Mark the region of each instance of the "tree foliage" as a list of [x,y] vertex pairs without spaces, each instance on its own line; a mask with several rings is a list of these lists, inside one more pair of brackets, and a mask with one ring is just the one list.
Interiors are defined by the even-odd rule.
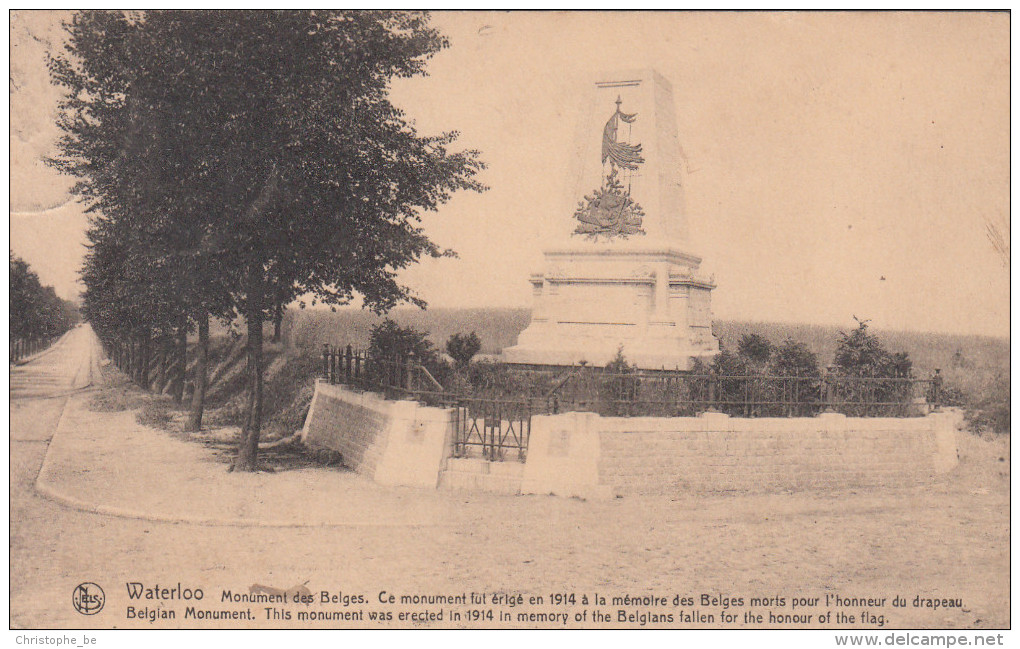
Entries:
[[419,331],[411,327],[402,327],[388,317],[370,330],[369,356],[373,358],[404,361],[412,354],[418,363],[425,364],[432,362],[437,358],[437,351],[429,339],[427,332]]
[[820,370],[817,357],[805,344],[796,342],[791,338],[787,338],[782,344],[775,348],[769,361],[768,373],[775,376],[794,377],[811,377],[816,378],[820,376]]
[[613,359],[607,363],[604,369],[607,374],[628,374],[634,372],[636,368],[627,361],[623,351],[623,345],[619,346]]
[[475,177],[483,167],[476,151],[451,151],[457,132],[424,137],[388,98],[390,80],[424,75],[426,62],[448,44],[421,12],[315,10],[311,11],[211,11],[81,12],[68,25],[67,51],[51,60],[51,77],[67,89],[59,123],[65,134],[52,165],[81,179],[75,189],[94,215],[85,277],[90,319],[120,331],[125,325],[150,331],[184,316],[243,314],[248,326],[249,408],[235,467],[254,471],[262,416],[262,323],[277,306],[304,295],[335,306],[360,296],[367,307],[380,313],[403,301],[424,305],[411,289],[397,282],[397,272],[423,257],[450,255],[428,239],[421,225],[422,213],[435,210],[459,190],[484,190]]
[[841,332],[834,358],[835,369],[839,375],[884,378],[908,378],[911,374],[912,364],[906,352],[891,353],[885,349],[878,337],[868,331],[868,320],[861,320],[855,317],[858,327],[850,332]]
[[878,337],[868,331],[868,320],[862,320],[854,317],[858,327],[850,332],[840,332],[832,370],[837,378],[834,389],[834,398],[843,403],[842,411],[852,416],[874,414],[875,408],[872,404],[879,404],[879,411],[897,413],[908,407],[914,395],[910,383],[898,379],[909,379],[912,375],[912,363],[906,352],[892,353],[885,349]]
[[435,378],[440,381],[448,380],[448,363],[440,359],[438,351],[429,339],[427,332],[417,330],[412,327],[402,327],[391,319],[387,318],[370,330],[369,359],[368,371],[381,383],[392,382],[395,376],[400,376],[409,361],[416,365],[424,367]]
[[459,368],[464,368],[468,366],[474,356],[478,353],[481,348],[481,342],[476,332],[472,331],[470,334],[458,333],[452,335],[447,341],[445,346],[447,352]]
[[742,376],[746,374],[748,370],[747,365],[747,359],[728,349],[724,345],[720,344],[720,351],[711,361],[708,365],[709,372],[718,376]]
[[79,321],[78,308],[72,303],[57,297],[53,286],[42,286],[37,275],[26,262],[9,251],[9,333],[11,338],[48,338],[62,334]]
[[638,369],[626,360],[622,345],[618,348],[614,357],[605,367],[605,371],[609,376],[599,387],[599,391],[603,398],[604,403],[603,412],[609,416],[629,416],[633,410],[633,402],[637,400],[641,384],[639,378],[631,376]]
[[999,434],[1009,434],[1011,430],[1010,418],[1011,408],[1010,394],[1011,390],[1008,375],[1001,374],[996,376],[984,387],[979,396],[968,400],[965,411],[965,418],[970,429],[976,431],[989,431]]
[[752,333],[750,334],[744,334],[738,344],[737,355],[747,363],[757,368],[762,368],[766,366],[771,358],[774,350],[772,343],[766,338],[760,334]]

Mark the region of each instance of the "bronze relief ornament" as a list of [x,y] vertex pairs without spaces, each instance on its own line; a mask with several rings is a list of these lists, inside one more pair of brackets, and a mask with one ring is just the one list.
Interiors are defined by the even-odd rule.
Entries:
[[[642,208],[630,196],[630,173],[638,168],[644,161],[641,144],[633,144],[617,141],[620,122],[631,124],[636,120],[637,114],[625,114],[620,109],[622,101],[618,96],[616,110],[604,127],[602,149],[602,163],[610,162],[610,169],[602,186],[579,202],[574,218],[579,222],[573,234],[583,235],[592,240],[597,240],[599,236],[625,238],[630,235],[646,233],[641,227],[644,214]],[[620,175],[621,168],[627,175],[627,187],[623,185]]]

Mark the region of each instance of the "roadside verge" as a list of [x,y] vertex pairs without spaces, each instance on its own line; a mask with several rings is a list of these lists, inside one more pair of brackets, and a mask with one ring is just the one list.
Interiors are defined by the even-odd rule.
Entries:
[[155,521],[209,525],[275,527],[373,526],[433,526],[451,523],[449,501],[435,491],[380,487],[353,473],[329,468],[309,468],[273,473],[227,473],[227,465],[212,449],[136,423],[134,411],[90,412],[85,395],[68,399],[36,480],[38,493],[68,506],[93,513]]

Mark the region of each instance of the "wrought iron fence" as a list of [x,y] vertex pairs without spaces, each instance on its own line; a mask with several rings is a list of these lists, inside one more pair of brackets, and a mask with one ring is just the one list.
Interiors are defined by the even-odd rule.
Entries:
[[922,416],[940,408],[942,378],[939,370],[929,379],[903,377],[895,378],[841,375],[833,372],[812,376],[735,375],[699,375],[676,372],[651,372],[609,373],[596,368],[574,368],[551,392],[549,398],[557,412],[575,410],[593,411],[608,416],[693,416],[710,410],[740,417],[805,417],[827,412],[839,412],[849,416],[892,417]]
[[539,414],[586,410],[608,416],[694,416],[710,410],[740,417],[803,417],[831,411],[861,417],[907,417],[924,415],[941,407],[942,377],[938,369],[931,378],[850,376],[831,371],[812,376],[734,375],[692,374],[674,371],[640,371],[613,373],[597,367],[579,366],[557,370],[496,366],[499,380],[452,393],[444,390],[431,374],[412,357],[375,359],[364,351],[326,346],[323,351],[323,376],[329,381],[382,392],[388,396],[413,398],[435,405],[451,406],[468,401],[527,405],[529,412]]
[[941,407],[942,377],[938,369],[931,378],[847,376],[832,371],[810,376],[733,375],[725,376],[666,371],[608,372],[601,368],[579,366],[560,370],[495,366],[497,379],[471,386],[470,391],[447,391],[415,358],[378,359],[363,351],[325,346],[323,352],[323,376],[328,382],[381,392],[389,398],[411,398],[428,405],[455,408],[456,424],[454,442],[454,457],[480,457],[493,461],[526,459],[532,416],[585,410],[607,416],[695,416],[704,412],[718,412],[738,417],[811,417],[828,411],[858,417],[920,417]]
[[336,347],[328,345],[323,345],[322,358],[322,378],[331,384],[344,384],[361,389],[382,392],[389,398],[409,395],[422,387],[420,382],[415,382],[413,378],[428,371],[423,367],[417,364],[413,356],[401,357],[377,357],[364,350],[358,350],[349,345],[345,347]]

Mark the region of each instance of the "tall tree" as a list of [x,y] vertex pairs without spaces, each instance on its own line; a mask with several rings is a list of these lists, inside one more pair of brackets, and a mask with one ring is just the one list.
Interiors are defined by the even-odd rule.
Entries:
[[[206,161],[193,140],[201,136],[188,116],[187,91],[176,84],[183,71],[181,46],[160,36],[146,15],[115,12],[90,12],[77,15],[68,27],[70,40],[65,55],[51,60],[52,78],[69,89],[59,122],[66,134],[60,143],[62,155],[51,162],[60,169],[81,179],[76,188],[93,213],[89,234],[93,254],[86,259],[86,298],[99,307],[90,309],[102,324],[101,311],[131,309],[133,318],[113,318],[106,337],[127,338],[147,355],[153,335],[162,341],[160,370],[173,369],[168,382],[177,400],[182,396],[185,361],[182,340],[193,324],[207,323],[210,315],[229,318],[234,312],[228,289],[229,273],[224,273],[204,211],[219,209],[195,178],[201,178]],[[199,411],[191,420],[200,422],[204,394],[206,349],[199,350],[195,384],[202,387],[192,406]],[[120,270],[113,272],[102,260],[104,247],[120,249]],[[106,284],[104,291],[95,289],[100,279]],[[199,336],[200,348],[209,338]],[[145,61],[163,61],[159,66]]]
[[457,189],[484,190],[475,177],[483,166],[476,151],[450,152],[456,132],[421,137],[387,96],[391,79],[424,75],[426,62],[448,44],[421,12],[345,11],[152,11],[140,13],[86,12],[70,22],[67,51],[51,63],[53,78],[70,90],[62,109],[61,155],[53,164],[81,178],[77,190],[92,208],[132,221],[146,243],[175,235],[180,238],[152,255],[161,261],[175,252],[192,263],[189,272],[210,293],[195,300],[200,310],[224,296],[246,318],[248,333],[248,411],[234,468],[255,471],[262,415],[263,321],[279,301],[308,293],[329,304],[344,304],[360,294],[368,308],[381,312],[402,301],[424,303],[396,279],[396,272],[423,257],[447,255],[422,231],[421,213],[439,208]]
[[58,297],[52,286],[42,286],[37,275],[26,262],[9,251],[9,333],[12,338],[35,338],[52,337],[63,333],[78,321],[78,309],[74,304]]

